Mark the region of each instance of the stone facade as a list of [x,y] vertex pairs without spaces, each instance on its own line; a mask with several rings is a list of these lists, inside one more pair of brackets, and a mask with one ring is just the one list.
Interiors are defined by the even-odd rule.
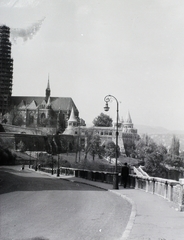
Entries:
[[[94,135],[99,135],[101,139],[102,144],[105,144],[108,140],[112,141],[116,144],[116,133],[117,129],[116,125],[116,121],[114,122],[112,127],[96,127],[94,126],[90,128],[87,128],[83,126],[78,126],[77,121],[75,117],[73,112],[71,112],[71,115],[68,121],[68,126],[64,132],[64,134],[72,135],[74,136],[78,136],[82,145],[85,145],[87,132],[92,130]],[[132,142],[139,138],[137,131],[133,126],[132,120],[129,112],[125,120],[126,121],[120,121],[118,124],[118,146],[119,144],[121,154],[125,154],[125,148],[124,146],[127,141]]]
[[72,109],[78,122],[79,120],[79,114],[78,110],[73,101],[72,98],[52,97],[50,95],[51,91],[50,90],[50,85],[48,80],[48,85],[47,85],[45,97],[36,97],[32,96],[28,97],[22,96],[12,96],[10,105],[9,110],[3,117],[3,122],[8,124],[13,125],[24,127],[35,128],[43,128],[43,133],[45,127],[45,132],[48,132],[48,128],[54,128],[56,132],[63,132],[67,126],[68,119],[71,113]]

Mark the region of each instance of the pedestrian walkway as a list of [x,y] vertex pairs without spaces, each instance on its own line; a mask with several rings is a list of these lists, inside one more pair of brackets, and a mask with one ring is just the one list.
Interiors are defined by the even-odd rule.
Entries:
[[[86,179],[69,176],[62,175],[58,178],[65,180],[87,184],[95,186],[100,188],[105,189],[119,195],[124,198],[131,202],[132,206],[132,210],[130,218],[125,231],[122,236],[121,240],[184,240],[184,212],[179,212],[176,205],[156,195],[150,194],[152,193],[147,193],[141,190],[131,189],[125,189],[121,186],[119,186],[119,190],[114,190],[112,185],[100,182],[91,181]],[[51,176],[56,178],[56,175]],[[45,172],[41,174],[46,174]]]
[[167,201],[159,196],[148,193],[141,190],[129,189],[124,189],[120,185],[119,190],[113,190],[112,185],[104,183],[91,181],[85,179],[68,176],[61,176],[61,178],[66,179],[71,181],[80,182],[88,184],[112,191],[112,192],[121,196],[131,202],[132,206],[132,212],[126,230],[123,235],[122,240],[177,240],[184,240],[184,212],[179,212],[176,205],[172,203]]

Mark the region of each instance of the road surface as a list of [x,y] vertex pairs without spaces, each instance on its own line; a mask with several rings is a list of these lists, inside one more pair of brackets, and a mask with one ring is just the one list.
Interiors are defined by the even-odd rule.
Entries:
[[10,168],[6,167],[0,168],[0,240],[7,240],[62,240],[112,240],[120,239],[127,224],[131,211],[131,207],[129,203],[122,198],[110,192],[93,187],[85,184],[77,183],[55,178],[32,171],[27,167],[22,171],[20,166]]

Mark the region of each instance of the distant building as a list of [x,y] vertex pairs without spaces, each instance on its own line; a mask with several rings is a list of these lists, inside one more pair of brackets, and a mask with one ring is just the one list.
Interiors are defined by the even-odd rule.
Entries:
[[[68,135],[78,136],[80,143],[83,147],[86,145],[87,137],[87,132],[92,131],[93,131],[94,136],[95,134],[100,136],[102,145],[106,143],[108,141],[112,141],[116,144],[116,121],[117,120],[113,121],[113,126],[111,127],[96,127],[94,126],[90,128],[87,128],[83,126],[79,126],[77,122],[77,120],[74,114],[73,109],[70,116],[68,120],[68,125],[63,134]],[[118,119],[118,133],[119,131],[118,140],[118,146],[119,144],[121,154],[125,154],[125,146],[129,144],[132,144],[135,140],[139,139],[139,136],[137,132],[137,129],[134,128],[130,114],[129,112],[126,117],[125,121]]]
[[13,69],[13,60],[11,57],[11,42],[9,41],[10,33],[10,28],[4,25],[2,26],[0,26],[0,115],[2,116],[7,110],[9,106],[12,92],[12,87]]
[[40,97],[30,96],[12,96],[10,103],[10,110],[3,117],[4,121],[8,124],[24,127],[31,128],[37,128],[42,129],[42,133],[47,133],[54,134],[58,132],[62,133],[67,126],[68,119],[71,114],[72,110],[78,123],[79,119],[79,112],[75,104],[72,99],[73,98],[67,97],[51,97],[51,92],[50,85],[48,80],[47,88],[46,89],[45,96]]

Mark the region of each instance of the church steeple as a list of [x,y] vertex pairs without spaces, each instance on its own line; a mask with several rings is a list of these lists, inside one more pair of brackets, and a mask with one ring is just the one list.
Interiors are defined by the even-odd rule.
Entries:
[[49,76],[48,74],[48,81],[46,91],[46,100],[45,98],[46,102],[47,102],[50,96],[51,90],[50,89]]
[[68,120],[68,126],[77,126],[77,119],[74,113],[74,111],[73,106],[71,112],[69,119]]
[[132,124],[132,121],[129,111],[128,111],[125,122],[128,123]]
[[130,129],[134,128],[133,127],[133,125],[131,117],[129,111],[128,111],[127,115],[123,124],[123,127],[125,130],[129,128]]

